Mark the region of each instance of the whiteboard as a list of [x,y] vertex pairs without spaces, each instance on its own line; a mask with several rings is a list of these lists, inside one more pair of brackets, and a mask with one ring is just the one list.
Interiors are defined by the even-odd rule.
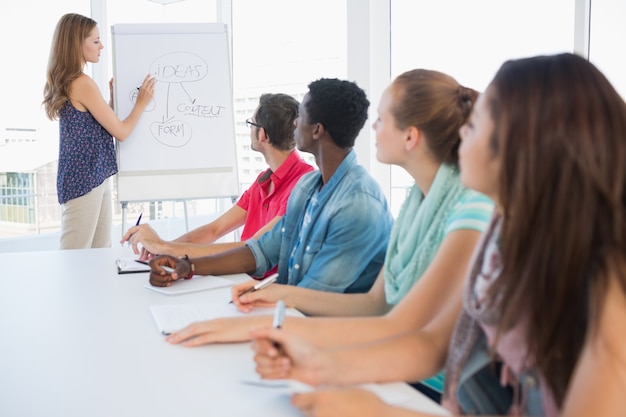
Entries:
[[118,163],[117,188],[119,202],[231,197],[239,195],[239,184],[237,171],[231,75],[227,33],[225,24],[192,23],[188,24],[117,24],[112,26],[114,97],[116,111],[121,120],[127,117],[134,105],[139,87],[147,74],[152,74],[156,79],[154,97],[142,115],[138,124],[126,141],[117,143],[117,159]]

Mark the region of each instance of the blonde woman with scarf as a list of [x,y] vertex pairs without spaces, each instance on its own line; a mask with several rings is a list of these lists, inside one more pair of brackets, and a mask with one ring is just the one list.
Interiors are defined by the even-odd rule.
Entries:
[[[436,71],[418,69],[399,75],[383,94],[378,109],[379,116],[373,125],[377,140],[377,158],[382,162],[399,166],[406,170],[415,181],[393,227],[384,265],[370,291],[362,294],[337,294],[284,285],[276,285],[239,297],[249,284],[241,284],[233,289],[233,300],[241,311],[248,311],[255,307],[273,305],[278,299],[310,316],[333,316],[328,318],[286,318],[285,328],[309,338],[319,347],[338,346],[366,342],[420,328],[437,314],[446,299],[460,293],[462,280],[479,237],[486,228],[493,209],[492,202],[483,195],[467,189],[460,182],[458,165],[459,129],[467,119],[478,93],[462,86],[450,76]],[[166,338],[171,343],[182,343],[186,346],[195,346],[208,343],[250,340],[249,330],[270,322],[270,317],[252,316],[241,318],[228,318],[196,323]],[[425,382],[428,388],[418,387],[436,398],[444,385],[440,376]],[[337,316],[352,316],[340,320]]]

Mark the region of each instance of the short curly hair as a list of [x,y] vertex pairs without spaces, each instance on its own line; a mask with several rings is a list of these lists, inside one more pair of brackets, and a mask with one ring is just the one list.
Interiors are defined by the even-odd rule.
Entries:
[[322,78],[312,82],[308,85],[309,91],[309,98],[305,105],[310,124],[318,123],[322,124],[336,145],[342,148],[350,148],[354,146],[355,140],[367,120],[369,103],[365,93],[356,83],[337,79]]

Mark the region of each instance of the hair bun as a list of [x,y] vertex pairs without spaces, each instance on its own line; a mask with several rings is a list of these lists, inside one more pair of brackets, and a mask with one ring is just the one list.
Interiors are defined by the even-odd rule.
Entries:
[[470,114],[474,101],[476,97],[476,92],[472,89],[459,85],[457,91],[459,103],[466,117]]

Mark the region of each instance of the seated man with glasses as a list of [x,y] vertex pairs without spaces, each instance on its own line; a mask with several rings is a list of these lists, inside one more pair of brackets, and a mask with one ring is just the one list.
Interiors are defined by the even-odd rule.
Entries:
[[[357,161],[354,148],[355,141],[367,118],[369,102],[364,91],[353,82],[331,79],[320,79],[309,84],[309,90],[300,105],[295,127],[295,141],[299,150],[313,154],[320,170],[303,175],[290,195],[286,213],[274,227],[259,238],[247,240],[244,246],[214,255],[196,258],[161,255],[151,261],[150,283],[155,286],[177,285],[175,280],[192,277],[194,272],[201,275],[216,275],[242,273],[260,276],[278,265],[278,283],[338,293],[363,293],[370,289],[383,264],[392,224],[392,217],[385,197],[379,185]],[[245,291],[247,285],[241,284],[234,289]],[[162,266],[174,268],[170,274]]]
[[[251,149],[261,153],[269,166],[242,195],[234,206],[212,222],[195,229],[171,241],[162,240],[149,224],[144,224],[130,228],[122,238],[122,243],[128,241],[141,260],[147,260],[158,254],[198,256],[210,255],[244,245],[245,240],[259,237],[274,226],[286,212],[288,198],[294,186],[303,174],[315,169],[303,160],[295,148],[294,133],[294,122],[298,115],[299,102],[287,94],[263,94],[252,118],[245,121],[250,129]],[[241,242],[213,243],[218,239],[242,226]]]

